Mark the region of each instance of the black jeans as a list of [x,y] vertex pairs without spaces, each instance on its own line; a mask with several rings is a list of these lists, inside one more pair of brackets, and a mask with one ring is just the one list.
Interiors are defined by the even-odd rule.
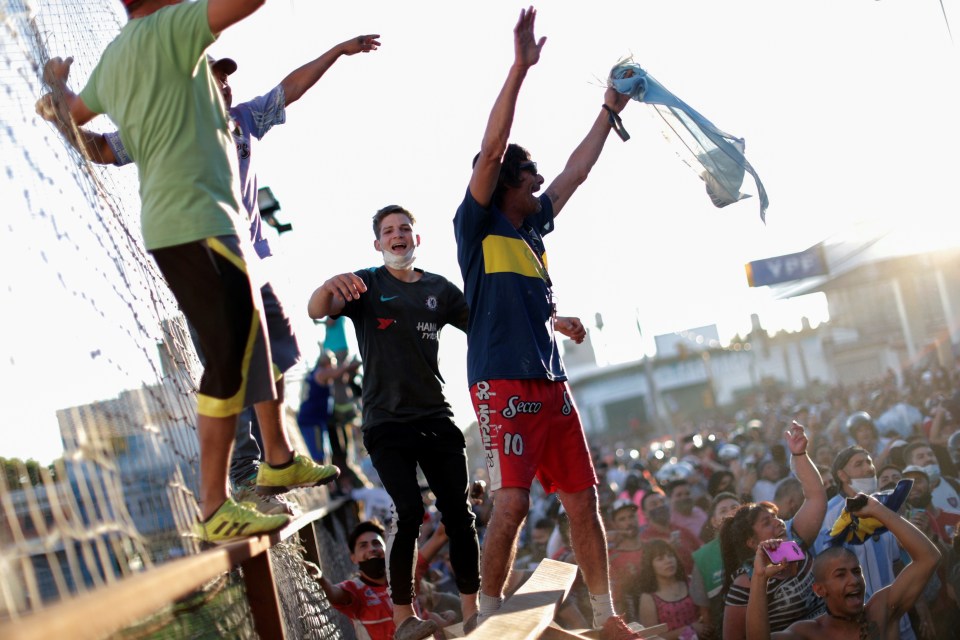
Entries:
[[409,605],[414,597],[414,569],[417,551],[417,543],[424,514],[424,506],[417,475],[418,463],[435,497],[449,540],[450,559],[460,593],[473,594],[479,590],[479,547],[473,514],[468,497],[469,481],[463,434],[448,417],[408,423],[390,423],[378,425],[364,432],[364,443],[385,490],[389,493],[396,507],[396,519],[390,526],[388,565],[391,596],[394,604]]

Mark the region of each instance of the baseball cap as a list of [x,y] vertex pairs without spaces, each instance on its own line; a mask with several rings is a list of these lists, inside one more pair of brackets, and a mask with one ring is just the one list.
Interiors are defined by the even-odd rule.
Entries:
[[207,55],[208,62],[212,70],[213,69],[220,69],[228,76],[234,73],[238,67],[237,63],[232,58],[226,58],[216,59],[208,53]]
[[901,471],[902,475],[905,476],[911,473],[918,473],[923,475],[929,479],[927,472],[921,467],[916,465],[909,465]]
[[623,509],[627,508],[631,509],[635,511],[638,510],[637,505],[630,499],[623,498],[615,501],[611,506],[610,511],[611,515],[615,514],[619,511]]

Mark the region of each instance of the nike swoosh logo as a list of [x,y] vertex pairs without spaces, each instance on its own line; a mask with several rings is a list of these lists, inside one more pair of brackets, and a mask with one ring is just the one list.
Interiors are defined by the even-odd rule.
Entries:
[[381,295],[380,297],[380,301],[383,302],[387,302],[399,297],[396,295],[388,297]]

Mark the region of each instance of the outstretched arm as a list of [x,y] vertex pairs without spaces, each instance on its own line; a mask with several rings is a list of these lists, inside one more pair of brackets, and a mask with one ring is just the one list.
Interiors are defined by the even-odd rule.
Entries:
[[611,128],[610,121],[611,116],[608,108],[615,113],[619,114],[627,104],[629,97],[611,88],[607,88],[604,97],[604,105],[587,135],[570,156],[564,169],[549,186],[545,192],[553,203],[554,216],[558,215],[566,203],[579,186],[585,181],[599,157]]
[[886,597],[885,607],[890,611],[891,620],[896,620],[910,609],[919,597],[939,563],[941,554],[927,536],[912,524],[870,496],[865,507],[852,514],[858,517],[872,517],[881,522],[894,536],[902,548],[909,554],[911,561],[897,576],[889,587],[876,593],[873,597]]
[[50,121],[56,120],[58,128],[76,148],[80,148],[83,144],[77,141],[74,132],[74,126],[79,127],[88,122],[98,114],[89,109],[80,97],[67,87],[67,82],[73,57],[64,58],[56,57],[47,61],[44,66],[43,77],[44,82],[51,88],[52,92],[40,100],[37,105],[38,112],[43,108],[47,112],[40,114],[46,119]]
[[353,273],[343,273],[329,279],[311,295],[308,305],[308,313],[311,318],[318,319],[328,316],[337,315],[342,311],[348,300],[355,300],[368,289],[360,277]]
[[322,573],[322,569],[313,562],[305,561],[306,568],[308,573],[321,588],[323,590],[331,604],[342,605],[348,604],[352,601],[352,597],[351,593],[335,584],[331,583]]
[[313,377],[318,384],[328,384],[339,378],[349,372],[355,372],[359,365],[359,362],[355,360],[350,360],[340,363],[334,367],[327,367],[315,370]]
[[419,548],[418,553],[419,557],[423,559],[426,563],[431,563],[438,553],[449,540],[445,530],[445,526],[441,523],[435,530],[428,540]]
[[280,82],[284,92],[286,105],[291,104],[297,100],[316,83],[333,64],[343,55],[348,56],[363,52],[376,51],[380,45],[378,34],[356,36],[335,46],[314,60],[305,64],[292,72]]
[[481,145],[481,149],[470,180],[470,190],[473,197],[481,206],[486,207],[490,205],[499,174],[500,164],[508,142],[520,88],[529,68],[537,63],[546,38],[536,39],[534,32],[536,10],[532,7],[522,11],[514,30],[515,59],[510,69],[505,83],[497,97],[489,117]]
[[112,149],[103,134],[95,133],[82,128],[74,128],[71,123],[65,121],[58,113],[53,94],[49,93],[41,97],[36,104],[36,112],[45,120],[53,124],[64,138],[76,149],[92,162],[102,164],[115,164],[115,157]]
[[263,5],[265,0],[208,0],[207,13],[210,30],[214,34],[218,34],[227,28],[240,21],[253,13]]
[[812,546],[820,531],[826,513],[827,499],[820,474],[807,452],[809,444],[802,425],[794,421],[790,429],[786,431],[787,444],[791,454],[794,471],[801,484],[804,500],[793,521],[793,529],[808,547]]

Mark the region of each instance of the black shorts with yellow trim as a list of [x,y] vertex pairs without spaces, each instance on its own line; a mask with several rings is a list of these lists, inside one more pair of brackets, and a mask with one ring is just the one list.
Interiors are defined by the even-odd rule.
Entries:
[[258,402],[277,398],[275,380],[259,288],[252,286],[238,236],[217,236],[185,244],[151,250],[152,254],[187,320],[192,324],[205,359],[205,366],[198,394],[198,414],[211,417],[229,417]]

